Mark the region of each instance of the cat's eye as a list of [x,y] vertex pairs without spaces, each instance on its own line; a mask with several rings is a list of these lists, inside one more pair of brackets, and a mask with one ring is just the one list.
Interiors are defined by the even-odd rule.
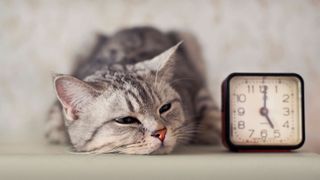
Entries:
[[164,104],[159,110],[160,115],[161,114],[167,111],[171,108],[171,103],[166,103],[168,104]]
[[136,118],[129,116],[126,117],[116,118],[115,121],[120,124],[132,124],[136,123],[137,124],[141,124],[141,122]]

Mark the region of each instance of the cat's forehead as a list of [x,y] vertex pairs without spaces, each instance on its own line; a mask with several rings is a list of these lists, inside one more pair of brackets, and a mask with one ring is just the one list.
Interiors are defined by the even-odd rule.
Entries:
[[118,75],[113,76],[111,79],[106,80],[109,85],[104,94],[101,98],[106,104],[103,106],[107,106],[110,111],[136,112],[149,111],[153,111],[158,108],[158,106],[172,99],[176,98],[176,93],[164,82],[158,81],[157,83],[153,78],[142,77],[134,75]]
[[[176,98],[177,94],[170,86],[166,81],[162,81],[161,77],[157,77],[154,73],[138,71],[133,72],[119,71],[112,71],[104,71],[98,72],[93,76],[87,78],[86,81],[97,82],[102,83],[105,88],[104,97],[110,103],[114,106],[118,105],[120,101],[131,111],[137,111],[137,109],[152,108],[161,104],[165,103],[171,99]],[[114,95],[118,97],[114,99],[108,98]]]
[[131,76],[122,76],[114,78],[113,85],[112,83],[112,88],[115,90],[120,91],[123,97],[132,98],[139,104],[145,104],[149,105],[156,104],[160,102],[164,101],[166,96],[170,96],[169,92],[168,94],[170,88],[166,82],[162,82],[159,80],[157,81],[152,75],[146,76],[133,75]]

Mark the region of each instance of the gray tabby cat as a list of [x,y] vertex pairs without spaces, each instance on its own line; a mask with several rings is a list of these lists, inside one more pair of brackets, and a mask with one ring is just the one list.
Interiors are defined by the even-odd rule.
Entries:
[[139,27],[123,30],[110,37],[99,35],[96,45],[88,56],[80,62],[72,76],[68,75],[55,75],[54,80],[54,85],[59,102],[52,107],[47,125],[47,131],[46,136],[50,142],[61,143],[70,143],[76,152],[101,153],[154,154],[170,153],[178,144],[191,143],[206,143],[217,144],[219,140],[219,126],[220,112],[210,97],[205,81],[203,60],[199,54],[200,50],[194,38],[188,34],[175,32],[163,33],[151,27]]

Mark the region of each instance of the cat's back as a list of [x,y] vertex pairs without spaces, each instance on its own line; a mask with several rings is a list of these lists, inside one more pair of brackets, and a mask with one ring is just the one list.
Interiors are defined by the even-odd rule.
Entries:
[[[76,66],[73,74],[78,78],[83,79],[87,76],[93,74],[93,73],[106,67],[110,67],[116,64],[124,66],[153,58],[174,45],[181,41],[186,39],[182,37],[181,33],[175,32],[164,33],[152,27],[136,27],[134,28],[124,29],[111,36],[103,35],[101,34],[97,36],[96,42],[90,51]],[[180,57],[178,61],[177,70],[178,76],[188,76],[190,72],[194,73],[199,72],[199,66],[201,66],[202,62],[197,56],[194,63],[192,60],[196,54],[190,51],[195,51],[195,46],[196,42],[187,42],[189,41],[183,43],[181,48],[179,48],[178,53]],[[200,73],[199,76],[203,77]]]
[[124,66],[130,64],[134,64],[138,62],[150,59],[166,50],[176,43],[176,40],[166,34],[163,33],[154,28],[148,27],[134,27],[136,28],[125,29],[118,32],[112,36],[109,36],[101,34],[97,35],[96,43],[86,57],[76,65],[74,75],[81,79],[93,73],[98,70],[102,69],[107,66],[112,66],[115,64],[119,64]]

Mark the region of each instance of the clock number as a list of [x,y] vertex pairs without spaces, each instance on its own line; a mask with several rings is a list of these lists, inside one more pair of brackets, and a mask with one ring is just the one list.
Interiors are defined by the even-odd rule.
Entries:
[[240,94],[238,95],[237,96],[237,101],[243,103],[246,101],[246,95],[244,94]]
[[239,107],[241,108],[238,108],[238,114],[239,116],[243,116],[245,113],[245,109],[243,107]]
[[248,85],[248,93],[254,93],[254,85]]
[[284,109],[283,107],[284,113],[283,115],[285,116],[289,116],[290,114],[290,109],[286,107]]
[[264,130],[261,130],[260,135],[262,140],[265,141],[268,135],[268,131],[266,129],[262,129]]
[[274,130],[274,136],[275,138],[279,138],[281,135],[279,130]]
[[245,127],[245,122],[243,121],[239,121],[238,124],[238,129],[244,129]]
[[282,127],[289,128],[289,122],[287,120],[282,126]]
[[289,103],[289,95],[288,94],[284,94],[283,97],[283,101],[281,102],[288,103]]
[[251,136],[253,135],[255,130],[253,129],[249,129],[250,133],[249,137],[253,137]]

